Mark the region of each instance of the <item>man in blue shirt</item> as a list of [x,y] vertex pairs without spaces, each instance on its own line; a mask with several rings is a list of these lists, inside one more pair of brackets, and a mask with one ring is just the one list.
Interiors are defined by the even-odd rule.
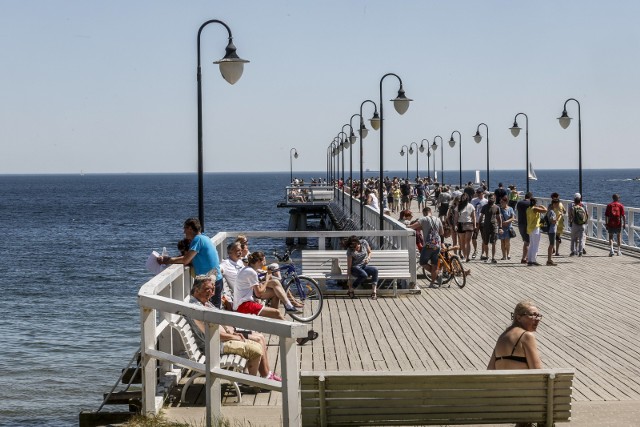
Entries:
[[184,224],[184,236],[191,242],[188,250],[185,255],[176,257],[158,257],[158,262],[162,264],[180,264],[187,265],[192,264],[196,275],[211,275],[215,274],[216,278],[215,285],[215,293],[211,299],[211,303],[217,308],[221,309],[221,301],[223,285],[223,281],[220,266],[219,256],[215,247],[212,243],[209,237],[201,233],[201,226],[198,218],[188,218]]

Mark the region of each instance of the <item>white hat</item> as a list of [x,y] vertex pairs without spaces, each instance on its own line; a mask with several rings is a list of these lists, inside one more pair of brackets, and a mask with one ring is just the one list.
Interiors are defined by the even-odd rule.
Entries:
[[579,193],[575,193],[574,195],[574,199],[581,199],[581,194]]

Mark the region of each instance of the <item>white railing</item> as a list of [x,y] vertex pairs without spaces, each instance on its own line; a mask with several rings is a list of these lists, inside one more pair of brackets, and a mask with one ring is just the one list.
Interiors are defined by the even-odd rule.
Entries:
[[[308,325],[204,308],[196,306],[187,302],[192,282],[188,269],[180,265],[173,265],[143,285],[138,294],[138,303],[141,314],[142,400],[143,415],[158,414],[163,404],[162,397],[156,397],[156,388],[160,377],[167,373],[175,372],[174,365],[185,367],[205,372],[206,384],[206,425],[210,426],[221,420],[221,399],[220,380],[224,379],[282,392],[283,422],[285,426],[301,426],[299,390],[299,360],[296,339],[306,337],[308,333]],[[232,326],[279,336],[279,358],[281,362],[282,383],[242,373],[220,369],[220,341],[219,324]],[[206,345],[205,349],[206,361],[202,364],[180,356],[181,345],[178,340],[174,343],[170,322],[176,319],[180,316],[187,316],[204,322]],[[158,363],[159,373],[155,370]]]
[[[585,229],[588,241],[595,241],[604,244],[608,244],[608,236],[606,231],[605,216],[606,205],[602,204],[590,203],[584,202],[584,204],[589,216]],[[622,232],[622,244],[625,249],[636,251],[640,251],[640,226],[636,226],[635,217],[640,215],[640,208],[631,208],[625,207],[626,221],[627,226]],[[547,208],[551,201],[549,198],[537,197],[538,202]],[[568,200],[560,200],[567,210],[572,201]],[[565,230],[570,230],[568,215],[565,215]]]
[[287,204],[325,204],[332,201],[334,193],[332,186],[310,185],[304,184],[306,185],[291,186],[287,186],[286,189],[285,199]]

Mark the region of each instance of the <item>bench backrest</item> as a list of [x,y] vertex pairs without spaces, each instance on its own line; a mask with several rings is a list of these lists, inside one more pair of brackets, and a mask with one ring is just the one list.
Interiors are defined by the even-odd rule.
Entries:
[[[302,274],[315,275],[331,272],[332,259],[337,258],[344,274],[347,274],[346,268],[347,262],[346,251],[342,250],[303,250],[301,256]],[[381,271],[385,270],[404,271],[408,273],[410,271],[409,254],[408,250],[379,250],[372,251],[371,264],[375,266]]]
[[306,426],[349,425],[373,424],[378,425],[491,424],[495,423],[568,421],[570,417],[573,369],[550,369],[542,370],[431,372],[301,372],[301,385],[302,424]]

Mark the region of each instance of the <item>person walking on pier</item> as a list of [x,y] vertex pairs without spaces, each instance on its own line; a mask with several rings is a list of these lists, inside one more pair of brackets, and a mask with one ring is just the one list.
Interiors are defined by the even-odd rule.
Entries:
[[626,219],[624,207],[619,201],[619,194],[613,194],[611,203],[607,205],[605,212],[605,219],[609,243],[610,251],[609,255],[610,257],[614,255],[613,239],[615,234],[617,243],[617,255],[621,256],[621,239],[622,229],[624,229],[626,224]]
[[570,256],[576,255],[580,257],[587,252],[584,251],[585,239],[585,225],[587,222],[589,217],[586,208],[582,202],[582,198],[580,193],[575,193],[574,200],[569,209],[569,222],[571,229],[571,249]]
[[441,248],[442,238],[444,231],[442,224],[439,218],[432,216],[431,212],[431,208],[427,206],[422,210],[423,216],[418,221],[410,225],[410,228],[417,230],[421,229],[424,237],[424,246],[420,254],[420,258],[419,263],[422,268],[427,269],[430,263],[431,281],[430,286],[435,287],[436,281],[440,280],[438,272],[438,260]]
[[[476,197],[471,200],[470,202],[475,209],[475,218],[479,219],[482,207],[487,204],[487,200],[484,196],[484,190],[481,186],[481,188],[476,189],[475,193]],[[472,258],[475,259],[477,255],[477,240],[479,232],[480,226],[479,221],[476,221],[474,230],[472,235],[472,239],[473,251]],[[484,255],[484,251],[481,250],[480,260],[484,260],[488,259],[488,250],[486,255]]]
[[470,250],[472,234],[475,228],[476,219],[474,206],[469,201],[468,194],[464,193],[462,196],[454,213],[454,218],[456,225],[456,230],[458,234],[458,240],[463,258],[468,262],[470,261]]
[[545,214],[547,211],[546,207],[537,205],[537,200],[531,196],[530,201],[530,205],[526,212],[527,226],[527,232],[529,235],[529,245],[527,257],[527,266],[537,266],[541,265],[536,260],[541,236],[541,232],[540,228],[541,224],[541,214]]
[[532,192],[527,192],[524,199],[517,202],[516,207],[518,230],[523,242],[522,256],[521,263],[526,265],[529,246],[529,235],[527,232],[527,218],[526,214],[528,209],[530,205],[530,200],[532,197]]
[[501,200],[500,205],[500,214],[502,217],[502,232],[499,233],[498,237],[501,243],[502,260],[510,260],[510,239],[515,236],[515,231],[512,226],[512,225],[515,220],[515,214],[513,208],[508,205],[508,197],[504,196]]
[[485,262],[488,260],[489,248],[489,244],[491,244],[491,263],[498,263],[495,258],[496,244],[499,232],[502,228],[502,216],[500,213],[500,209],[495,203],[495,194],[490,194],[487,203],[482,207],[479,221],[480,225],[482,240],[482,252],[487,254]]

